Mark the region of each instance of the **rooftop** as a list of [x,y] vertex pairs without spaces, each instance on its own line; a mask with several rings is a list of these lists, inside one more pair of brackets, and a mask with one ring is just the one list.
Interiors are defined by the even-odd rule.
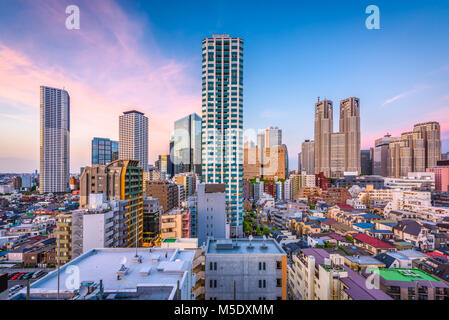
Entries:
[[369,236],[365,234],[356,234],[352,237],[356,240],[367,244],[373,246],[371,247],[379,248],[388,249],[392,249],[396,248],[394,246],[390,244],[373,237]]
[[261,239],[254,239],[250,241],[249,239],[216,239],[208,238],[206,246],[206,254],[230,254],[235,255],[240,254],[247,255],[252,254],[257,255],[268,254],[285,255],[285,252],[276,240],[270,238],[265,240]]
[[[136,253],[134,248],[107,248],[103,249],[93,249],[74,259],[60,268],[60,292],[66,296],[71,294],[76,288],[67,288],[66,284],[71,282],[75,269],[79,276],[79,281],[103,281],[105,293],[115,294],[120,293],[136,293],[138,288],[144,288],[144,298],[150,300],[157,300],[172,299],[179,279],[182,286],[187,271],[189,271],[195,254],[195,250],[180,250],[176,248],[138,248],[138,254],[142,259],[141,263],[132,261]],[[30,288],[32,295],[52,296],[57,292],[57,269],[32,284]],[[124,265],[128,271],[118,279],[117,273]]]
[[393,268],[389,269],[385,268],[372,268],[371,271],[378,274],[386,280],[391,281],[399,281],[406,282],[423,281],[436,282],[440,282],[441,280],[419,269],[399,268]]

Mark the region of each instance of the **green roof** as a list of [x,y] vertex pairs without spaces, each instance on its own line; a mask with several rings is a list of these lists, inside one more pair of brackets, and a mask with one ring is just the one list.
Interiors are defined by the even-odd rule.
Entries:
[[370,268],[371,272],[379,274],[383,278],[388,281],[398,281],[411,282],[419,280],[420,281],[429,281],[440,282],[441,280],[419,269],[401,268],[390,268],[392,269],[384,268]]
[[165,239],[164,238],[163,242],[167,242],[168,244],[168,242],[172,243],[177,241],[177,239],[169,238]]

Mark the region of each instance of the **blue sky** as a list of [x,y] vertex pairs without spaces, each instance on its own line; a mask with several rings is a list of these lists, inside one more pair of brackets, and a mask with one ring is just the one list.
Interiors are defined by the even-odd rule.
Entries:
[[[374,138],[388,132],[398,134],[420,121],[437,120],[433,115],[449,105],[449,21],[449,1],[252,1],[152,1],[130,7],[127,0],[119,2],[130,11],[145,11],[155,38],[165,52],[178,59],[193,63],[192,73],[200,78],[200,48],[197,44],[204,37],[214,33],[225,33],[242,37],[245,41],[245,128],[264,128],[273,124],[283,128],[285,140],[290,150],[291,166],[296,168],[296,158],[300,143],[305,139],[313,137],[313,107],[318,96],[333,100],[335,107],[335,130],[338,130],[338,105],[340,100],[354,95],[361,99],[361,118],[363,147],[370,147]],[[371,4],[377,5],[380,10],[381,30],[368,30],[365,26],[366,17],[365,8]],[[444,150],[449,150],[449,143],[444,141]],[[395,101],[382,105],[387,101],[396,97]]]
[[[1,0],[0,5],[0,53],[5,63],[0,68],[0,124],[1,136],[19,137],[16,142],[1,141],[0,171],[31,171],[38,166],[38,95],[32,96],[37,84],[65,85],[72,95],[72,173],[90,162],[90,139],[94,136],[117,138],[118,116],[126,104],[137,105],[150,116],[150,161],[154,161],[158,154],[168,152],[168,141],[173,122],[191,112],[201,112],[201,40],[216,33],[242,37],[245,41],[244,64],[244,129],[262,129],[275,124],[283,129],[284,142],[289,147],[290,169],[297,169],[297,154],[303,140],[313,138],[313,120],[314,104],[318,97],[334,100],[334,130],[338,130],[338,108],[340,100],[352,96],[359,97],[361,102],[362,147],[370,147],[375,139],[388,132],[397,135],[412,128],[414,123],[426,121],[439,121],[442,127],[443,151],[449,151],[449,1],[255,1],[251,0],[229,1],[189,1],[69,0],[51,1]],[[68,31],[61,27],[65,20],[64,7],[70,4],[78,4],[81,12],[81,30]],[[365,26],[365,8],[372,3],[380,8],[380,30],[368,30]],[[84,118],[83,107],[105,118],[101,123]],[[103,94],[93,99],[89,88]],[[15,62],[12,72],[5,61]],[[49,70],[58,74],[54,81]],[[21,65],[23,59],[30,63]],[[31,79],[30,83],[21,79]]]

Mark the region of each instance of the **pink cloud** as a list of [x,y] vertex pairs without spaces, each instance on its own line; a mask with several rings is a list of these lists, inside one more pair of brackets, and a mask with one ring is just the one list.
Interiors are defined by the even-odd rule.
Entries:
[[[46,2],[37,2],[35,9],[39,18],[45,22],[44,29],[35,32],[43,33],[48,32],[50,37],[59,36],[55,40],[55,50],[61,50],[58,61],[53,61],[53,53],[39,45],[39,39],[25,46],[37,49],[32,53],[24,50],[24,43],[0,43],[0,98],[22,103],[30,108],[9,115],[19,121],[21,117],[20,112],[33,112],[36,116],[32,120],[38,124],[39,86],[44,85],[65,88],[71,96],[71,167],[75,170],[81,166],[90,164],[90,141],[95,135],[118,139],[118,118],[122,111],[132,108],[137,108],[149,117],[150,137],[150,161],[154,161],[159,154],[167,153],[169,140],[174,120],[193,112],[200,112],[201,108],[200,82],[197,91],[191,92],[185,89],[189,85],[195,84],[196,80],[191,78],[187,70],[189,66],[169,58],[164,57],[151,35],[142,40],[142,23],[131,19],[112,1],[88,1],[80,3],[81,15],[81,30],[68,31],[64,27],[65,15],[61,15],[67,3],[60,1]],[[28,155],[28,159],[38,158],[39,132],[29,138],[29,145],[33,146]],[[18,151],[9,148],[5,157],[16,156]],[[12,136],[21,134],[19,125],[16,132],[9,132]],[[140,45],[144,40],[149,45],[145,48]]]

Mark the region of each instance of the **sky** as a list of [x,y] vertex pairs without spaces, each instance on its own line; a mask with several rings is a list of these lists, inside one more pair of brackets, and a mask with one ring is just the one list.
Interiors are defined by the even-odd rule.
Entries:
[[[283,131],[283,142],[288,145],[290,169],[297,169],[297,157],[302,141],[313,138],[314,105],[319,97],[334,101],[334,131],[338,130],[338,108],[340,100],[353,96],[360,98],[362,148],[372,147],[375,139],[388,133],[395,135],[411,130],[414,124],[427,121],[437,121],[441,124],[443,152],[449,151],[449,14],[449,0],[405,1],[346,1],[198,0],[192,1],[154,0],[142,1],[118,0],[0,0],[0,172],[31,172],[39,168],[39,86],[43,85],[66,89],[71,97],[71,173],[77,173],[82,166],[90,165],[92,137],[118,138],[119,114],[130,109],[138,109],[149,117],[149,159],[152,164],[160,154],[167,154],[174,121],[194,112],[201,114],[201,40],[214,34],[227,34],[244,39],[244,130],[256,130],[278,125]],[[69,30],[65,27],[66,7],[74,4],[80,8],[80,30]],[[380,29],[366,29],[366,6],[374,4],[380,8]]]

